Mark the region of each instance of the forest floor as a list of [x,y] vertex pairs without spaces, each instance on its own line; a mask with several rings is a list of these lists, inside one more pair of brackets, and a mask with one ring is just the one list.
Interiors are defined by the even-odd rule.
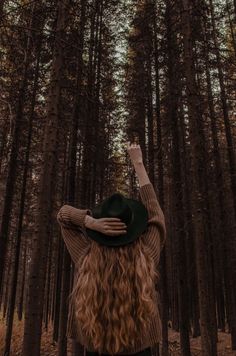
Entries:
[[[52,341],[52,326],[50,325],[47,331],[43,329],[41,348],[41,356],[57,356],[57,343]],[[11,351],[10,356],[14,356],[21,355],[21,348],[23,337],[23,321],[19,321],[15,318],[14,325],[13,336],[12,340]],[[236,356],[236,351],[231,351],[231,345],[230,334],[222,332],[218,332],[218,356]],[[179,342],[180,340],[178,332],[175,332],[169,329],[169,355],[174,356],[181,355]],[[190,338],[192,356],[201,356],[201,346],[200,337],[196,338]],[[5,321],[3,320],[2,313],[0,313],[0,356],[4,355],[3,354],[3,350],[5,334],[6,327],[5,326]]]

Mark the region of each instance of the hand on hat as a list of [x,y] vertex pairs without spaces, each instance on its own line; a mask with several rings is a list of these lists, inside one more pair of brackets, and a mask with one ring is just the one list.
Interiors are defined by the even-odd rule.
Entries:
[[119,218],[99,218],[97,219],[90,216],[87,216],[86,223],[86,227],[91,228],[89,229],[95,230],[109,236],[118,236],[122,234],[126,234],[127,232],[126,228],[126,224],[122,222]]
[[127,150],[129,154],[131,160],[134,165],[138,163],[143,163],[142,154],[142,152],[139,144],[133,143],[132,142],[131,146],[129,142],[126,143]]

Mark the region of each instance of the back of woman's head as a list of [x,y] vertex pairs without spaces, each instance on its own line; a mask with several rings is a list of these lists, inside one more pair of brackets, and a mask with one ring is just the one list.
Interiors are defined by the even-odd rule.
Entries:
[[82,328],[83,332],[90,341],[94,348],[99,352],[106,352],[112,355],[118,353],[127,348],[132,348],[136,341],[142,339],[153,316],[155,315],[157,306],[155,299],[155,285],[160,274],[155,270],[154,263],[149,254],[148,249],[140,238],[133,243],[125,246],[112,248],[104,246],[92,241],[91,248],[85,257],[79,270],[78,278],[75,282],[74,288],[70,296],[72,303],[75,303],[75,311],[76,319]]

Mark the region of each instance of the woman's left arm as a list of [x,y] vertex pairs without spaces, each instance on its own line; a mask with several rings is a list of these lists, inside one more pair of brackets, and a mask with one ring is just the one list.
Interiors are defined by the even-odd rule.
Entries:
[[85,228],[85,221],[86,215],[91,215],[92,213],[90,209],[79,209],[74,207],[66,204],[62,206],[58,212],[57,216],[57,220],[61,226],[62,226],[66,228],[70,228],[75,229],[79,227],[83,229]]
[[126,225],[118,218],[99,218],[97,219],[92,217],[92,211],[89,209],[78,209],[72,206],[65,204],[60,209],[57,215],[57,220],[61,227],[62,235],[65,243],[72,259],[76,263],[81,255],[81,252],[91,244],[91,240],[86,234],[86,228],[89,228],[110,236],[117,236],[126,233]]
[[91,209],[78,209],[72,206],[65,204],[60,209],[57,214],[57,220],[60,225],[63,238],[69,253],[74,263],[76,263],[81,255],[81,253],[91,242],[84,232],[86,226],[85,221],[86,216],[91,214]]

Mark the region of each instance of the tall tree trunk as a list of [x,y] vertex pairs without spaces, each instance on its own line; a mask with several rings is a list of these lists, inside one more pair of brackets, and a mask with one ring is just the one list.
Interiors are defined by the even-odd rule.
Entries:
[[172,30],[170,7],[170,3],[167,2],[166,14],[167,32],[168,70],[168,91],[169,95],[168,102],[168,110],[169,122],[171,123],[172,141],[173,145],[172,160],[173,192],[174,206],[175,207],[174,222],[175,229],[174,234],[174,249],[176,250],[177,280],[178,292],[179,314],[180,342],[181,346],[182,356],[191,356],[189,334],[189,320],[188,289],[186,286],[186,257],[185,247],[186,233],[183,227],[185,224],[183,210],[183,190],[181,162],[180,149],[179,121],[178,118],[178,102],[180,82],[178,75],[178,71],[179,63],[176,48],[177,48],[176,39]]
[[29,288],[27,298],[25,317],[24,337],[23,341],[22,356],[40,356],[40,347],[44,297],[46,266],[46,259],[48,247],[48,243],[50,231],[50,223],[52,208],[52,202],[53,186],[55,178],[53,172],[55,165],[55,153],[57,145],[57,135],[59,120],[60,106],[60,93],[63,62],[63,48],[64,44],[63,40],[66,21],[66,14],[69,11],[68,6],[69,1],[58,0],[58,10],[53,58],[52,65],[50,90],[48,99],[47,120],[44,136],[43,149],[43,163],[42,172],[40,178],[38,205],[38,213],[36,222],[35,237],[31,266],[30,265]]
[[190,158],[187,149],[187,137],[188,137],[186,125],[184,118],[184,111],[181,107],[180,114],[180,134],[181,138],[180,142],[181,160],[183,185],[185,188],[183,192],[184,205],[185,225],[186,226],[185,233],[188,235],[186,241],[187,264],[188,268],[187,273],[188,282],[186,288],[189,287],[190,294],[189,303],[189,313],[192,318],[192,323],[193,329],[192,336],[196,337],[200,336],[199,313],[199,304],[197,278],[197,268],[196,263],[194,233],[194,228],[192,218],[192,213],[191,192],[190,194],[191,185],[190,183],[191,177],[189,173],[190,162]]
[[99,2],[98,0],[93,0],[94,5],[91,10],[90,37],[89,43],[88,66],[87,86],[86,103],[85,118],[86,116],[85,127],[85,133],[84,142],[90,142],[90,145],[85,145],[83,157],[82,172],[81,171],[82,179],[81,202],[83,206],[89,203],[91,194],[91,185],[92,177],[93,169],[92,171],[93,157],[91,154],[91,145],[93,146],[94,135],[93,120],[94,93],[95,87],[95,83],[94,62],[96,54],[95,51],[96,27],[97,25],[97,17]]
[[[158,59],[159,55],[158,44],[157,35],[158,37],[157,26],[157,13],[156,4],[153,0],[152,4],[154,13],[153,20],[153,46],[154,54],[155,86],[155,95],[156,105],[155,109],[156,125],[156,133],[157,141],[155,149],[157,160],[158,180],[158,184],[157,182],[159,200],[162,207],[164,204],[164,188],[163,165],[163,155],[162,148],[163,150],[162,133],[161,108],[160,107],[160,92],[159,69],[159,64]],[[166,356],[168,355],[168,304],[167,280],[166,263],[166,251],[165,246],[160,257],[160,290],[160,305],[162,328],[162,340],[161,355]],[[156,353],[154,353],[154,356],[158,356],[160,353],[159,347],[156,347]],[[156,183],[154,179],[154,184]]]
[[59,323],[60,313],[59,315],[60,309],[60,293],[62,280],[61,275],[62,277],[63,254],[64,244],[62,238],[60,238],[59,243],[57,262],[56,280],[55,287],[54,303],[53,316],[53,340],[58,341],[59,327]]
[[234,50],[234,55],[236,59],[236,36],[235,29],[234,25],[235,27],[236,21],[236,15],[235,17],[235,25],[233,22],[231,19],[229,6],[229,2],[230,1],[226,0],[226,9],[229,23],[230,27],[230,32],[232,40],[232,42]]
[[12,285],[10,297],[8,317],[7,318],[7,327],[5,339],[5,343],[4,356],[8,356],[10,353],[10,348],[11,342],[14,313],[16,296],[18,276],[19,264],[20,253],[21,241],[22,227],[24,212],[27,179],[30,153],[32,132],[33,123],[35,106],[37,88],[38,86],[39,69],[40,55],[40,49],[37,57],[37,61],[33,88],[31,109],[30,114],[29,121],[28,134],[26,146],[26,152],[25,156],[23,177],[22,184],[22,188],[20,202],[20,212],[18,221],[16,241],[16,253],[14,263],[13,271],[13,275],[11,283]]
[[208,275],[209,268],[207,243],[206,238],[206,231],[204,211],[204,186],[205,184],[203,171],[205,154],[204,147],[204,142],[202,132],[199,127],[201,123],[202,119],[199,109],[199,104],[198,91],[196,86],[194,69],[193,52],[193,40],[191,30],[191,20],[192,16],[190,0],[182,0],[182,6],[180,10],[182,22],[182,29],[184,49],[184,64],[186,79],[186,85],[188,105],[190,132],[191,150],[192,155],[193,173],[192,180],[194,196],[193,203],[194,225],[196,240],[197,269],[198,275],[199,298],[200,306],[200,322],[201,334],[202,352],[203,356],[216,356],[217,352],[216,342],[216,334],[215,315],[212,315],[211,294],[212,292]]
[[[213,99],[209,69],[209,65],[210,61],[209,56],[209,45],[205,50],[206,72],[208,95],[209,110],[210,114],[214,153],[216,185],[216,195],[217,193],[219,218],[217,224],[219,224],[219,237],[217,243],[218,251],[218,264],[222,261],[221,267],[219,272],[224,271],[226,302],[228,306],[226,310],[229,310],[227,317],[229,321],[231,336],[232,349],[236,349],[236,307],[235,303],[236,297],[235,285],[236,281],[236,277],[235,273],[236,269],[236,263],[235,258],[236,254],[235,233],[235,228],[236,224],[235,219],[235,211],[227,212],[225,207],[230,205],[227,195],[225,192],[226,190],[223,165],[221,160],[216,121],[216,116],[214,108]],[[221,86],[221,95],[224,117],[224,122],[229,122],[227,103],[226,104],[225,90],[218,47],[215,47],[217,52],[217,63]],[[210,39],[207,28],[205,25],[205,36],[206,42],[208,45]],[[231,137],[230,127],[229,124],[225,126],[228,133]],[[219,285],[220,300],[224,299]],[[217,42],[215,36],[215,46],[218,46]],[[232,140],[227,143],[232,145]],[[232,149],[228,147],[228,155],[230,150]],[[211,16],[215,16],[213,12]],[[221,236],[225,236],[224,240]],[[214,25],[214,31],[216,30]]]
[[[68,173],[68,178],[67,183],[65,200],[68,204],[75,205],[75,199],[76,179],[78,179],[76,172],[78,137],[78,130],[81,110],[80,107],[82,104],[82,93],[83,71],[83,60],[84,37],[86,18],[86,4],[85,0],[81,0],[81,4],[80,23],[78,31],[78,43],[77,64],[76,87],[76,93],[74,98],[72,122],[72,128],[70,137]],[[64,248],[63,253],[63,261],[62,278],[60,302],[59,338],[58,352],[58,356],[65,356],[67,352],[67,346],[66,331],[68,316],[68,298],[70,291],[70,273],[72,273],[70,268],[71,260],[68,250]]]
[[101,0],[98,9],[97,29],[96,30],[97,35],[96,36],[96,47],[95,45],[96,53],[96,59],[94,69],[96,77],[95,85],[94,102],[93,118],[94,140],[94,144],[92,147],[93,157],[95,157],[97,149],[100,145],[101,149],[97,153],[97,159],[92,161],[92,173],[93,171],[90,189],[91,194],[90,195],[90,206],[94,205],[95,199],[95,195],[98,190],[97,183],[99,175],[99,169],[101,156],[103,156],[105,148],[103,142],[103,137],[101,133],[100,114],[100,102],[101,80],[102,44],[103,36],[102,38],[103,15],[103,11],[104,7],[103,0]]
[[20,321],[22,320],[23,310],[23,306],[24,294],[25,286],[26,268],[26,244],[24,244],[23,256],[22,265],[23,266],[22,269],[23,269],[22,274],[22,278],[20,288],[20,294],[19,299],[17,313],[19,322]]
[[[236,215],[236,178],[235,180],[236,174],[236,156],[231,127],[230,122],[228,110],[227,99],[225,86],[223,73],[222,68],[220,55],[218,42],[216,34],[216,27],[214,9],[213,5],[212,0],[209,0],[212,25],[212,32],[216,57],[218,74],[220,87],[220,95],[222,106],[223,115],[227,142],[227,146],[229,163],[231,178],[231,186],[233,195],[235,215]],[[234,327],[234,338],[236,343],[236,323]],[[236,322],[236,318],[235,321]]]
[[26,93],[28,82],[28,74],[31,57],[32,45],[30,35],[27,40],[27,46],[24,59],[22,72],[23,72],[22,78],[20,84],[14,127],[13,132],[12,142],[7,179],[2,218],[0,230],[0,289],[3,282],[3,276],[7,243],[10,223],[11,220],[10,217],[15,189],[19,157],[19,153],[21,133],[23,129],[23,112]]

